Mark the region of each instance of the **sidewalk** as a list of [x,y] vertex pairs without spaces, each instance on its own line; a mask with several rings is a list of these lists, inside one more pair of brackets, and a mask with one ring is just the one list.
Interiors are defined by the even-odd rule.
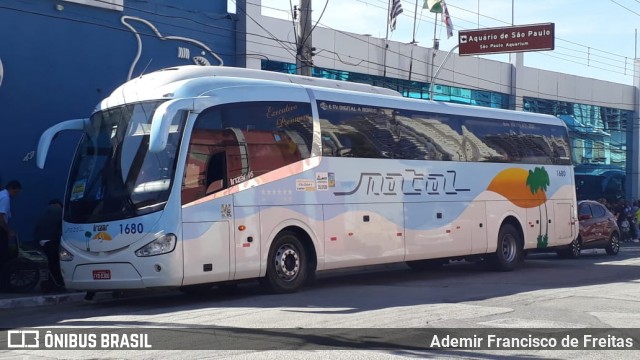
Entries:
[[[22,307],[42,306],[49,305],[54,305],[73,302],[83,302],[86,292],[70,291],[61,292],[61,291],[45,293],[41,291],[39,285],[33,290],[27,293],[0,293],[0,309],[6,309]],[[626,242],[620,242],[621,252],[634,253],[640,253],[640,243]],[[106,300],[114,298],[111,292],[98,292],[95,296],[94,300]],[[585,252],[590,251],[603,251],[594,249],[592,250],[585,250]],[[132,293],[142,294],[139,291],[132,291]],[[131,296],[135,294],[127,294]]]
[[[0,293],[0,310],[14,308],[53,305],[75,302],[81,302],[85,301],[86,292],[82,292],[74,290],[62,291],[42,292],[37,286],[36,289],[26,293]],[[113,291],[101,292],[96,293],[92,301],[103,301],[118,298],[125,298],[142,296],[146,296],[152,293],[157,293],[161,292],[165,293],[172,290],[159,290],[150,291],[146,290],[131,290],[124,293],[118,292],[117,296]]]
[[70,291],[66,292],[59,292],[43,293],[38,289],[28,293],[0,293],[0,309],[49,305],[54,305],[67,302],[82,301],[86,293],[82,292],[74,292]]

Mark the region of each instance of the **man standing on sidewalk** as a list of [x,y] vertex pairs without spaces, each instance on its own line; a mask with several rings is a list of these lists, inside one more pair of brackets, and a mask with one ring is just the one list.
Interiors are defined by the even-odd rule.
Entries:
[[19,194],[22,188],[21,184],[16,180],[12,180],[7,184],[6,189],[0,191],[0,290],[4,290],[8,285],[7,272],[3,271],[4,266],[11,257],[9,253],[9,239],[15,236],[14,231],[9,227],[8,223],[11,216],[11,199]]
[[51,199],[45,212],[37,221],[34,230],[34,240],[40,243],[48,259],[48,266],[52,277],[54,288],[60,289],[64,288],[64,283],[60,268],[59,259],[59,249],[62,232],[62,202],[57,199]]

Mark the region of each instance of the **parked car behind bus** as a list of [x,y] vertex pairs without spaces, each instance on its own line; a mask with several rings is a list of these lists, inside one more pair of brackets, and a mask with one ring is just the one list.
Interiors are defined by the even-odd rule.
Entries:
[[579,236],[567,247],[557,251],[558,255],[568,258],[575,258],[579,257],[582,249],[597,248],[604,248],[608,255],[615,255],[619,253],[620,230],[617,224],[615,216],[603,205],[596,201],[588,200],[578,201]]

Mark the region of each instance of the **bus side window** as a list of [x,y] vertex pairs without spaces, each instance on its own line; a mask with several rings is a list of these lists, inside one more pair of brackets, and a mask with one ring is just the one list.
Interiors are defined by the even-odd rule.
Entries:
[[225,188],[228,186],[227,179],[227,155],[228,151],[225,151],[225,145],[229,140],[222,131],[217,130],[199,129],[195,129],[192,135],[189,147],[182,186],[182,203],[185,204],[196,200],[202,197]]
[[213,193],[227,187],[226,180],[227,169],[226,166],[226,151],[221,151],[211,155],[207,168],[206,179],[207,188],[206,189],[206,194]]
[[204,181],[205,163],[201,160],[205,155],[201,147],[194,144],[190,144],[186,165],[184,171],[184,178],[183,178],[181,195],[182,199],[182,205],[196,200],[205,194],[203,190]]
[[323,132],[321,137],[322,143],[322,155],[325,156],[336,156],[336,152],[338,147],[335,142],[331,134],[327,132]]

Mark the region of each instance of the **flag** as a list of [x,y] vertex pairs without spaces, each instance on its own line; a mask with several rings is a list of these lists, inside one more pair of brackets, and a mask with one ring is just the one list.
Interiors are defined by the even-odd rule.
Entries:
[[445,3],[441,0],[424,0],[423,8],[429,9],[430,12],[435,13],[443,13],[443,3]]
[[443,1],[442,0],[442,4],[443,12],[442,21],[445,23],[447,31],[447,38],[452,38],[453,34],[454,27],[445,2]]
[[389,15],[389,26],[391,31],[395,30],[396,26],[396,19],[403,11],[401,3],[401,0],[391,0],[392,4]]

